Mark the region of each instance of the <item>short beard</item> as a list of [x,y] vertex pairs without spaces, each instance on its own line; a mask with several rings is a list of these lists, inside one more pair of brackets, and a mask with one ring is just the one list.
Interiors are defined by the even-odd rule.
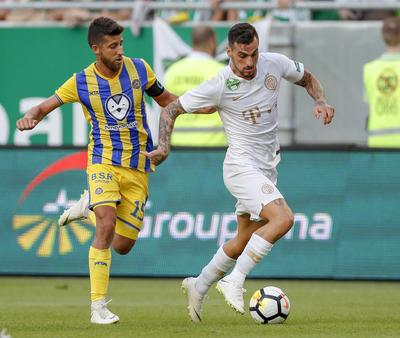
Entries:
[[254,78],[256,73],[255,69],[251,75],[245,75],[244,71],[240,71],[241,77],[247,80],[250,80]]
[[101,59],[102,63],[108,68],[112,71],[115,72],[119,70],[119,66],[106,59],[102,58]]

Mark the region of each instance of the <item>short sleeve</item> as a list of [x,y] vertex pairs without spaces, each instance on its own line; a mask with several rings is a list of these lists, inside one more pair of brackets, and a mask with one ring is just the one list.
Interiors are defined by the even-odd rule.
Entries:
[[277,60],[282,70],[282,77],[289,81],[293,83],[300,81],[303,78],[304,74],[304,65],[301,63],[297,61],[289,59],[287,56],[280,54],[275,54],[278,55]]
[[145,89],[149,89],[152,85],[153,86],[156,81],[156,75],[152,68],[151,67],[145,60],[141,59],[141,60],[144,64],[146,69],[147,75],[147,77],[148,81]]
[[191,113],[203,108],[209,107],[213,106],[218,107],[223,86],[223,82],[221,76],[217,76],[213,78],[204,82],[198,86],[179,97],[180,102],[183,108],[186,112]]
[[80,101],[79,96],[77,91],[76,78],[76,74],[75,74],[70,78],[60,87],[55,91],[55,94],[62,103],[67,103],[78,102]]

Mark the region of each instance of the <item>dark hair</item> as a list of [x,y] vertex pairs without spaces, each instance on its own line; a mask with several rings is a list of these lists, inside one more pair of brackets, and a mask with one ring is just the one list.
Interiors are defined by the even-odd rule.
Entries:
[[107,17],[98,17],[91,22],[88,29],[88,42],[90,47],[95,44],[101,43],[102,39],[105,35],[118,35],[123,32],[124,28],[115,21]]
[[400,17],[389,17],[383,20],[382,33],[383,39],[388,46],[396,46],[400,44]]
[[230,47],[233,47],[234,43],[245,44],[250,44],[256,37],[258,41],[258,36],[257,32],[253,26],[247,23],[238,23],[231,27],[228,34],[228,42]]

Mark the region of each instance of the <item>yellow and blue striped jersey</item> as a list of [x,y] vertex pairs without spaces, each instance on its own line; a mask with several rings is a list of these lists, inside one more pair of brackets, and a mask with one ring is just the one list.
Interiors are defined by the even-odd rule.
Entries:
[[142,59],[124,57],[124,62],[118,74],[113,78],[107,78],[98,72],[94,63],[89,66],[66,81],[55,93],[62,103],[75,102],[80,102],[87,120],[91,124],[90,139],[88,150],[88,164],[106,164],[134,168],[148,173],[154,169],[149,160],[140,151],[153,151],[153,142],[146,115],[144,99],[144,92],[156,83],[156,77],[150,66]]

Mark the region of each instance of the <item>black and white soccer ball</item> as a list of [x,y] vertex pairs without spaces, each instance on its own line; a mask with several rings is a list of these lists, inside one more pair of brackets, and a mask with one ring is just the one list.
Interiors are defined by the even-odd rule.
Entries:
[[290,303],[289,299],[282,290],[276,287],[268,286],[256,291],[253,295],[250,300],[249,307],[250,313],[253,319],[257,322],[263,324],[270,324],[281,323],[285,321],[289,314],[290,310]]

